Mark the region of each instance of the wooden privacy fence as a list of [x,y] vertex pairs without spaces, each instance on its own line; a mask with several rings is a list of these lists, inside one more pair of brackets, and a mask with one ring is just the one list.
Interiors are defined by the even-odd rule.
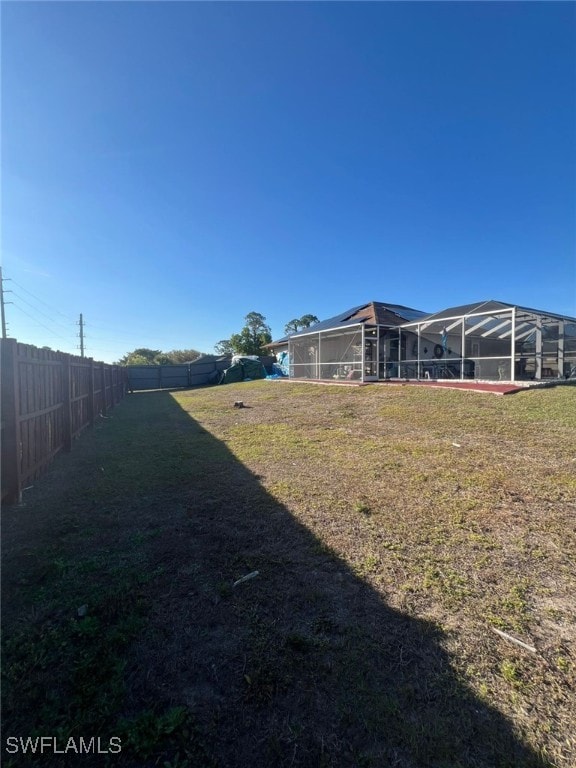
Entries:
[[2,426],[1,443],[2,475],[1,492],[2,500],[10,503],[20,501],[22,489],[43,473],[58,451],[71,451],[72,442],[86,427],[91,426],[99,415],[103,415],[123,398],[127,390],[126,368],[19,343],[14,339],[1,339],[1,414]]

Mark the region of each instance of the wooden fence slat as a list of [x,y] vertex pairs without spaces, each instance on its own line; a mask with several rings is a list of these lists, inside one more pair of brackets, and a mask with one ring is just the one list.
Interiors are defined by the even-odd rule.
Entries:
[[107,415],[107,406],[106,385],[105,364],[101,362],[100,366],[101,386],[102,397],[101,410],[102,415],[105,416]]
[[21,423],[32,419],[40,417],[59,409],[63,406],[60,402],[56,404],[51,406],[35,412],[22,415],[18,417],[18,421]]
[[20,502],[21,497],[20,454],[21,447],[18,418],[19,412],[18,352],[17,341],[13,339],[3,340],[1,353],[2,373],[1,371],[2,398],[2,494],[8,503]]
[[67,452],[71,451],[72,443],[72,401],[71,363],[70,358],[67,354],[63,359],[62,378],[62,392],[63,414],[63,429],[64,427],[63,444],[64,450]]
[[95,393],[94,384],[95,386],[94,377],[94,362],[91,357],[89,361],[88,396],[88,422],[90,426],[93,426],[95,421]]

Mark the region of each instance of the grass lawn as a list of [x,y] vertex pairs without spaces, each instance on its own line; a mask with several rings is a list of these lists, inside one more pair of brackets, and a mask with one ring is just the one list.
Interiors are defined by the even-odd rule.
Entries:
[[[514,768],[576,765],[576,571],[576,388],[535,390],[508,397],[396,385],[349,388],[265,381],[186,391],[134,393],[74,445],[24,497],[23,505],[3,509],[3,765],[264,768],[285,767]],[[7,738],[53,736],[62,754],[7,750]],[[101,754],[76,755],[80,738],[100,737]],[[121,752],[106,751],[113,736],[122,742]]]

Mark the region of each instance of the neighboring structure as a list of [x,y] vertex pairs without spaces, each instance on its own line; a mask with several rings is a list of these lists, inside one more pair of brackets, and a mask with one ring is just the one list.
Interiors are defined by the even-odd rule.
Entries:
[[398,305],[371,302],[357,307],[269,345],[275,351],[284,351],[288,343],[290,377],[301,379],[374,381],[386,379],[470,379],[493,381],[541,380],[559,378],[576,378],[576,318],[491,300],[447,309],[433,314]]

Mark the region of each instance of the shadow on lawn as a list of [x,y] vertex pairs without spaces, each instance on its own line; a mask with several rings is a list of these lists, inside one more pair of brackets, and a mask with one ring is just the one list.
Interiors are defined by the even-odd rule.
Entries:
[[[143,643],[138,650],[150,672],[148,693],[192,708],[211,743],[211,751],[222,766],[386,766],[521,766],[541,764],[514,736],[509,723],[498,713],[474,697],[454,675],[435,626],[388,609],[379,596],[273,498],[223,444],[208,433],[170,398],[174,406],[171,418],[180,450],[190,454],[189,476],[177,493],[177,508],[163,519],[163,531],[154,544],[156,557],[169,568],[169,593],[156,605],[153,625],[156,642]],[[232,589],[232,582],[257,569],[259,576]]]
[[[188,707],[196,726],[189,738],[201,740],[206,759],[193,765],[217,765],[223,768],[299,766],[499,767],[546,765],[516,738],[506,718],[475,697],[455,675],[441,643],[441,634],[433,625],[390,609],[342,560],[326,548],[262,487],[256,476],[244,467],[221,441],[215,439],[165,392],[132,395],[117,411],[116,422],[107,426],[109,440],[116,441],[114,429],[122,427],[119,450],[131,488],[116,496],[115,506],[124,510],[116,541],[123,548],[138,529],[138,546],[145,550],[147,567],[160,574],[150,585],[151,599],[146,627],[137,640],[126,672],[130,687],[125,710],[138,711],[155,704]],[[234,581],[257,569],[260,575],[233,588]]]

